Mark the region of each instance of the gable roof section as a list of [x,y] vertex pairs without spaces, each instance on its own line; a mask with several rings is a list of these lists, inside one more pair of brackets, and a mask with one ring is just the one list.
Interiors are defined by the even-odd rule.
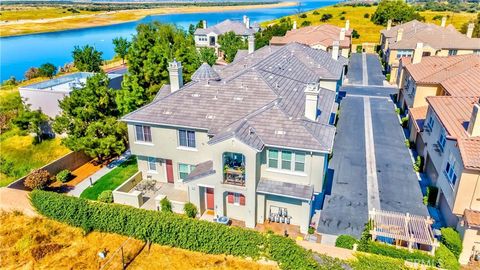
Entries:
[[[442,81],[441,85],[449,95],[454,96],[480,96],[480,65],[471,68],[470,68],[463,72],[443,81]],[[480,57],[478,57],[479,63],[480,64]]]
[[239,21],[233,21],[229,19],[227,19],[213,26],[205,28],[197,28],[194,33],[196,35],[205,35],[210,33],[213,32],[218,35],[221,35],[231,31],[235,32],[236,35],[246,36],[251,35],[257,32],[256,30],[251,28],[247,28],[245,24],[243,22]]
[[327,47],[327,48],[333,46],[333,41],[339,41],[341,48],[350,48],[352,29],[346,31],[344,40],[339,40],[340,36],[341,28],[333,25],[327,24],[312,26],[301,27],[303,28],[289,30],[284,36],[273,36],[270,42],[273,45],[282,45],[290,43],[295,42],[310,46],[321,45]]

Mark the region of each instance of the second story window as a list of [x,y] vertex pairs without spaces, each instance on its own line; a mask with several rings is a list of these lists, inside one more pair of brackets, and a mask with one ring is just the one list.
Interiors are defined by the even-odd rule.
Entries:
[[267,154],[268,156],[268,168],[285,170],[289,171],[304,172],[305,170],[305,154],[301,152],[296,152],[284,150],[269,149]]
[[454,156],[451,153],[445,168],[444,173],[447,179],[452,187],[453,189],[455,186],[455,185],[457,178],[455,170],[456,165],[456,161]]
[[151,126],[135,125],[135,129],[136,141],[143,142],[152,142],[151,130]]
[[196,146],[195,136],[195,132],[190,130],[179,130],[179,146],[193,148],[197,147]]
[[434,120],[432,116],[431,115],[428,119],[427,126],[430,131],[434,130],[433,129],[434,124]]
[[399,50],[398,49],[396,58],[399,59],[403,57],[411,57],[413,54],[413,50]]
[[195,167],[194,165],[184,164],[180,163],[179,166],[179,178],[183,180],[184,179],[195,169]]
[[458,51],[459,50],[453,49],[451,50],[449,50],[448,53],[449,56],[457,55]]
[[446,141],[446,136],[445,131],[446,130],[442,129],[440,135],[440,136],[437,143],[438,143],[439,149],[440,149],[442,153],[443,152],[445,147]]

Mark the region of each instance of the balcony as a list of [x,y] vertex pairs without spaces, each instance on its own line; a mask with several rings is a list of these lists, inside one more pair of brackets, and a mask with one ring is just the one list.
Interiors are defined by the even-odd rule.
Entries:
[[245,186],[245,159],[244,155],[237,153],[233,153],[227,152],[223,154],[223,165],[224,163],[223,170],[224,175],[223,182],[225,184],[235,185],[238,186]]

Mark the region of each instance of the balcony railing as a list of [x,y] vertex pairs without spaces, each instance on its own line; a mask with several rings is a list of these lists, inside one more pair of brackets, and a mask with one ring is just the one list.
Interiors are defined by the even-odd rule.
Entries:
[[235,185],[240,186],[245,186],[245,177],[244,168],[240,167],[238,168],[225,168],[224,171],[224,183],[227,184]]

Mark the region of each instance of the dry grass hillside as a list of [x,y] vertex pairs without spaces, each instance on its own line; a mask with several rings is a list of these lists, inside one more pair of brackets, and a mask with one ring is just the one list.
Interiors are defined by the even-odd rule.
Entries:
[[[114,234],[94,232],[84,235],[81,229],[71,227],[55,221],[40,217],[29,217],[19,213],[10,213],[0,212],[0,269],[97,269],[112,257],[112,263],[104,269],[121,269],[121,261],[120,252],[114,253],[128,238]],[[129,265],[128,269],[173,269],[177,270],[184,269],[229,269],[233,270],[242,269],[250,270],[271,269],[277,269],[276,266],[262,264],[230,256],[220,255],[211,255],[153,244],[149,251],[140,240],[129,240],[124,247],[125,260]],[[98,257],[98,253],[105,248],[108,256],[103,260]]]

